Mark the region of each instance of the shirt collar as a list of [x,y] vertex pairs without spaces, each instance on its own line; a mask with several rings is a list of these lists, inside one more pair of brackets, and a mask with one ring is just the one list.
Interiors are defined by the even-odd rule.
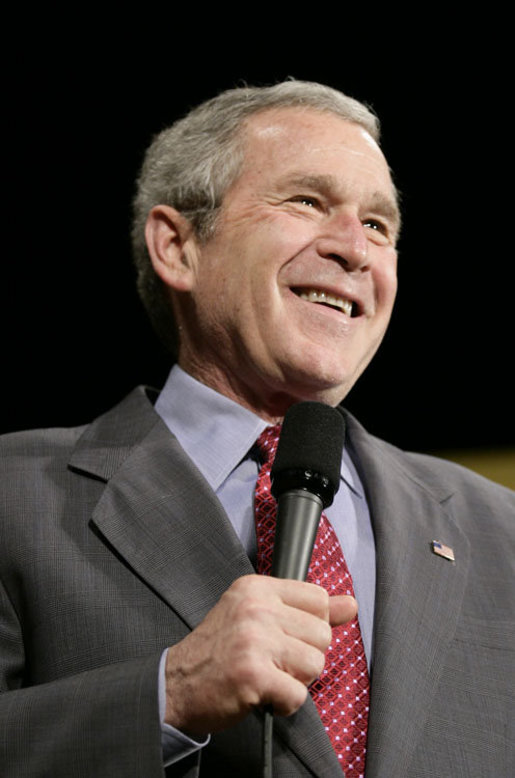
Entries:
[[261,433],[266,427],[268,423],[250,411],[201,383],[200,383],[175,364],[158,399],[155,408],[181,445],[211,486],[215,492],[249,451]]
[[[241,461],[246,457],[268,423],[249,410],[201,383],[175,365],[172,369],[155,405],[155,409],[212,488],[216,492]],[[341,477],[355,494],[362,498],[363,491],[358,474],[346,449],[343,451]]]

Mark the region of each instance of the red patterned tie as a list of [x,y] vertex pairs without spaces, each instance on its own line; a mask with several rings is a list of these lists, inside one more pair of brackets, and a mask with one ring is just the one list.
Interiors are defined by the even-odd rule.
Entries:
[[[349,623],[332,629],[332,643],[326,653],[326,664],[321,676],[310,686],[310,692],[346,777],[357,778],[364,775],[369,704],[369,678],[359,624],[357,619]],[[256,443],[264,461],[257,480],[255,500],[255,511],[257,542],[257,568],[259,573],[270,574],[275,532],[276,502],[270,492],[270,471],[275,455],[280,432],[280,425],[266,428]],[[326,516],[322,514],[307,579],[311,583],[319,584],[333,594],[354,594],[352,580],[346,564],[340,544],[332,527]]]

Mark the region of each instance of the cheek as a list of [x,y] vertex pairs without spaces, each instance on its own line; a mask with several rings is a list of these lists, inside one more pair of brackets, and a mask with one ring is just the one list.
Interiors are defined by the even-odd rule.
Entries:
[[278,212],[268,216],[254,233],[251,249],[254,263],[257,260],[263,271],[274,275],[278,275],[286,270],[292,262],[297,260],[304,250],[311,245],[314,239],[313,226],[295,216],[281,212]]
[[390,308],[392,307],[396,296],[398,286],[396,257],[389,257],[385,261],[378,263],[375,282],[377,299],[380,304]]

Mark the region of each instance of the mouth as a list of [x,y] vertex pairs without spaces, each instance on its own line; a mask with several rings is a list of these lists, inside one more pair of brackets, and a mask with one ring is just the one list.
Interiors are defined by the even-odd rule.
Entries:
[[359,311],[358,304],[354,301],[336,295],[328,292],[311,288],[293,288],[292,291],[303,300],[328,307],[340,312],[352,318],[359,315]]

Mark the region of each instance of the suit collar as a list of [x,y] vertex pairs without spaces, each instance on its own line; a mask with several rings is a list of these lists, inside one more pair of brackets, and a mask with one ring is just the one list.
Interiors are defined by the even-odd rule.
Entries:
[[147,392],[138,388],[117,407],[100,418],[85,431],[70,460],[70,467],[83,473],[108,482],[92,516],[92,522],[136,573],[169,604],[190,628],[194,628],[214,605],[222,594],[237,577],[253,572],[253,568],[221,506],[209,487],[155,411]]
[[142,442],[160,420],[153,408],[153,404],[157,398],[157,391],[146,387],[137,387],[117,405],[101,416],[85,428],[74,449],[69,461],[70,468],[107,482],[123,464],[135,446]]

